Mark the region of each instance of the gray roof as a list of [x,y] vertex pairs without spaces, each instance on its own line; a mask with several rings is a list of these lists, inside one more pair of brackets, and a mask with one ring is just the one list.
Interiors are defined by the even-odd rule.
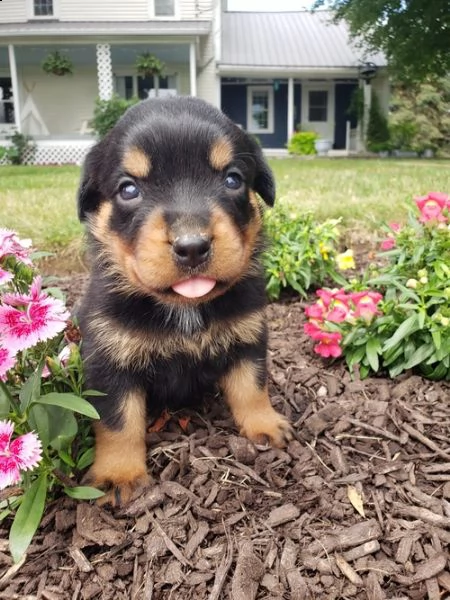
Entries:
[[327,11],[301,12],[225,12],[222,16],[222,52],[220,65],[223,70],[227,67],[291,68],[295,69],[312,67],[317,68],[357,67],[363,61],[373,61],[379,66],[387,65],[383,54],[365,56],[363,51],[351,43],[347,25],[342,21],[335,25],[331,20],[331,13]]
[[133,21],[111,22],[81,22],[43,21],[30,21],[26,23],[0,23],[0,37],[58,36],[105,36],[110,37],[124,35],[130,36],[153,35],[201,35],[208,34],[211,29],[211,21],[188,20],[180,21],[157,21]]

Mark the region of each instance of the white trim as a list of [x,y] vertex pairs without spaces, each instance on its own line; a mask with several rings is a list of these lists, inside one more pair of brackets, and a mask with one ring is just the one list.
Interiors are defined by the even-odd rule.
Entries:
[[295,129],[294,118],[294,80],[291,76],[288,80],[288,98],[287,103],[288,101],[287,112],[287,136],[288,142],[293,134]]
[[[274,133],[274,93],[273,86],[257,86],[247,85],[247,125],[246,129],[250,132],[256,134],[269,134]],[[253,98],[253,92],[268,92],[268,128],[264,129],[258,129],[253,126],[252,112]]]
[[60,11],[59,0],[53,0],[53,15],[45,15],[41,16],[35,15],[34,10],[34,0],[26,0],[26,4],[27,14],[29,20],[34,20],[45,21],[59,19]]
[[155,0],[148,0],[149,15],[151,19],[167,21],[176,20],[180,20],[180,13],[179,0],[174,0],[174,15],[155,15]]
[[[335,81],[328,82],[306,82],[302,83],[301,120],[301,125],[318,133],[321,138],[334,140],[335,118],[334,110],[335,104]],[[328,92],[327,115],[327,121],[309,121],[309,91],[324,91]]]
[[22,131],[22,127],[20,111],[19,90],[18,80],[16,59],[15,54],[15,49],[13,45],[9,44],[8,48],[9,60],[11,79],[13,98],[14,112],[14,118],[16,127],[18,132],[21,133]]
[[189,61],[190,83],[190,95],[195,97],[197,94],[197,83],[196,60],[196,43],[191,41],[189,51]]

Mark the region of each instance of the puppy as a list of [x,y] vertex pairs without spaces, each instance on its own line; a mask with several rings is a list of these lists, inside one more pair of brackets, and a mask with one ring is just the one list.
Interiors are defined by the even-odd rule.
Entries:
[[78,197],[79,218],[86,224],[92,264],[89,284],[78,312],[87,387],[104,393],[93,399],[102,419],[95,425],[95,459],[87,480],[107,491],[104,501],[113,504],[125,503],[149,481],[146,465],[146,415],[159,415],[164,408],[173,409],[200,401],[202,397],[219,389],[230,408],[241,433],[254,441],[268,440],[279,447],[292,435],[288,421],[274,410],[269,402],[266,367],[267,331],[264,314],[265,285],[259,257],[262,248],[260,196],[271,207],[275,200],[274,178],[256,142],[218,110],[197,98],[180,97],[144,101],[130,108],[109,134],[87,154]]

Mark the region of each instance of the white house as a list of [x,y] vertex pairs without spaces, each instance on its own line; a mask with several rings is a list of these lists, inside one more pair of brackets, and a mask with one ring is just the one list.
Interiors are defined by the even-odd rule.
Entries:
[[[108,99],[114,93],[126,98],[151,96],[156,84],[161,93],[198,96],[220,107],[243,127],[258,135],[264,147],[283,148],[296,125],[301,123],[329,138],[336,149],[349,148],[349,127],[355,131],[357,123],[348,113],[351,92],[361,83],[361,67],[369,58],[377,67],[374,81],[386,105],[389,96],[383,56],[365,57],[351,46],[345,25],[331,24],[328,13],[243,13],[226,11],[223,0],[56,0],[0,0],[0,145],[15,130],[33,136],[37,143],[34,163],[80,162],[94,140],[89,124],[97,97]],[[165,63],[164,77],[143,79],[136,74],[135,63],[137,56],[148,51]],[[74,67],[72,75],[60,76],[45,74],[41,62],[55,50],[70,58]]]

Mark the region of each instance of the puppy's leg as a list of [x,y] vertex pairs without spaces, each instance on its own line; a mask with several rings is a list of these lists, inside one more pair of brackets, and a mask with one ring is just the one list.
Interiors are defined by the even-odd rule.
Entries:
[[[94,462],[85,479],[92,485],[107,490],[105,496],[99,499],[100,504],[110,504],[114,506],[127,503],[135,493],[147,485],[149,481],[146,465],[146,447],[145,443],[146,423],[146,410],[145,395],[143,391],[133,390],[126,393],[116,404],[118,412],[114,426],[109,426],[103,421],[97,422],[94,427],[96,441]],[[113,401],[108,396],[107,401]]]
[[248,359],[240,361],[221,379],[220,386],[242,435],[257,443],[269,440],[271,444],[280,447],[285,445],[292,437],[291,426],[285,417],[275,411],[270,402],[267,387],[265,371],[261,373],[261,368],[255,360]]

